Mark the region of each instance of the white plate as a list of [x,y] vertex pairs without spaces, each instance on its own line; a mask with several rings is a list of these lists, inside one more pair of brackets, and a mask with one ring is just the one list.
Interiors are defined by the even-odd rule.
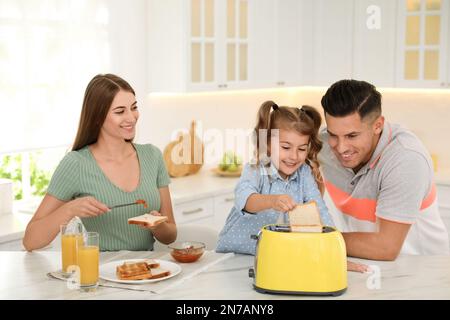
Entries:
[[116,273],[116,267],[123,264],[125,262],[130,262],[132,263],[142,261],[147,259],[128,259],[124,260],[120,260],[112,261],[99,266],[99,277],[105,280],[119,283],[134,284],[143,284],[156,282],[168,279],[173,277],[181,272],[181,268],[178,264],[164,260],[152,259],[153,260],[160,264],[160,268],[170,271],[169,275],[165,277],[155,279],[137,280],[122,280],[117,278]]

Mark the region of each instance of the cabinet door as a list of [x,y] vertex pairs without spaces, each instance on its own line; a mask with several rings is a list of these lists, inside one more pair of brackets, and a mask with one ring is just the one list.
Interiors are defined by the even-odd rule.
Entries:
[[221,69],[222,81],[219,88],[229,88],[229,89],[245,87],[249,79],[249,62],[248,64],[249,52],[249,0],[223,0],[223,10],[221,16],[221,23],[224,27],[223,33],[224,37],[222,42],[221,57],[222,57],[220,65]]
[[447,86],[447,73],[446,66],[447,61],[448,21],[449,0],[398,0],[398,33],[397,86],[408,87],[431,87],[438,88]]
[[188,8],[188,16],[189,42],[187,55],[188,69],[188,81],[190,90],[211,89],[216,89],[218,82],[218,48],[219,44],[218,23],[218,0],[190,0]]
[[[352,70],[353,8],[353,0],[314,0],[314,13],[312,14],[314,18],[314,35],[313,39],[314,51],[313,63],[314,67],[313,74],[314,79],[312,84],[328,86],[339,80],[352,78]],[[312,15],[308,12],[304,12],[304,15]]]
[[277,54],[276,43],[276,30],[274,27],[276,20],[275,10],[277,0],[258,0],[249,2],[249,33],[251,36],[249,40],[249,87],[257,88],[266,87],[274,87],[277,80],[276,69],[276,58]]
[[291,86],[300,85],[302,69],[301,32],[300,16],[301,10],[301,1],[295,0],[277,0],[275,8],[276,15],[275,19],[276,29],[276,69],[277,71],[276,86]]
[[235,197],[233,192],[230,193],[218,196],[217,195],[214,199],[214,226],[218,231],[222,230],[222,229],[229,214],[234,204]]
[[197,223],[199,221],[209,218],[213,221],[214,215],[214,206],[213,199],[209,198],[210,199],[202,199],[183,203],[174,205],[174,215],[176,223],[188,223],[193,222]]
[[396,1],[388,0],[357,0],[355,3],[353,65],[353,79],[362,80],[372,83],[376,86],[393,87],[395,80],[395,65],[396,17]]

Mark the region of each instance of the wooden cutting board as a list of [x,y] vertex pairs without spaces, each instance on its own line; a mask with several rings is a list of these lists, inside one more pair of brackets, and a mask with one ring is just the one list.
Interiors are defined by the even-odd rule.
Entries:
[[202,140],[195,134],[196,122],[192,121],[189,133],[187,134],[179,134],[178,140],[171,142],[165,147],[163,155],[168,172],[171,177],[181,177],[197,173],[202,167],[204,160],[204,146]]

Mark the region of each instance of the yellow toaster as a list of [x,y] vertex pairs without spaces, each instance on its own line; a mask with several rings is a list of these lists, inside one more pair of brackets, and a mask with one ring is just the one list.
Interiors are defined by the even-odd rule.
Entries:
[[324,227],[322,233],[290,232],[290,225],[266,225],[258,234],[251,237],[257,241],[254,269],[249,269],[249,276],[254,279],[254,287],[258,292],[284,294],[317,295],[328,295],[339,296],[347,290],[347,263],[345,243],[341,233],[334,228]]

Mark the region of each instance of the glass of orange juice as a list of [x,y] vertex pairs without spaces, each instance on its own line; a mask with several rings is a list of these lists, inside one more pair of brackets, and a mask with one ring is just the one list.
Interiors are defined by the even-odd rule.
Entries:
[[76,230],[68,229],[66,224],[60,226],[61,236],[61,246],[62,268],[62,272],[67,275],[71,273],[69,269],[70,266],[78,266],[77,259],[77,243],[83,244],[82,225],[77,226]]
[[91,291],[96,289],[98,285],[99,273],[99,234],[96,232],[88,232],[86,237],[84,239],[84,243],[78,244],[77,255],[77,260],[80,272],[80,289],[83,291]]

